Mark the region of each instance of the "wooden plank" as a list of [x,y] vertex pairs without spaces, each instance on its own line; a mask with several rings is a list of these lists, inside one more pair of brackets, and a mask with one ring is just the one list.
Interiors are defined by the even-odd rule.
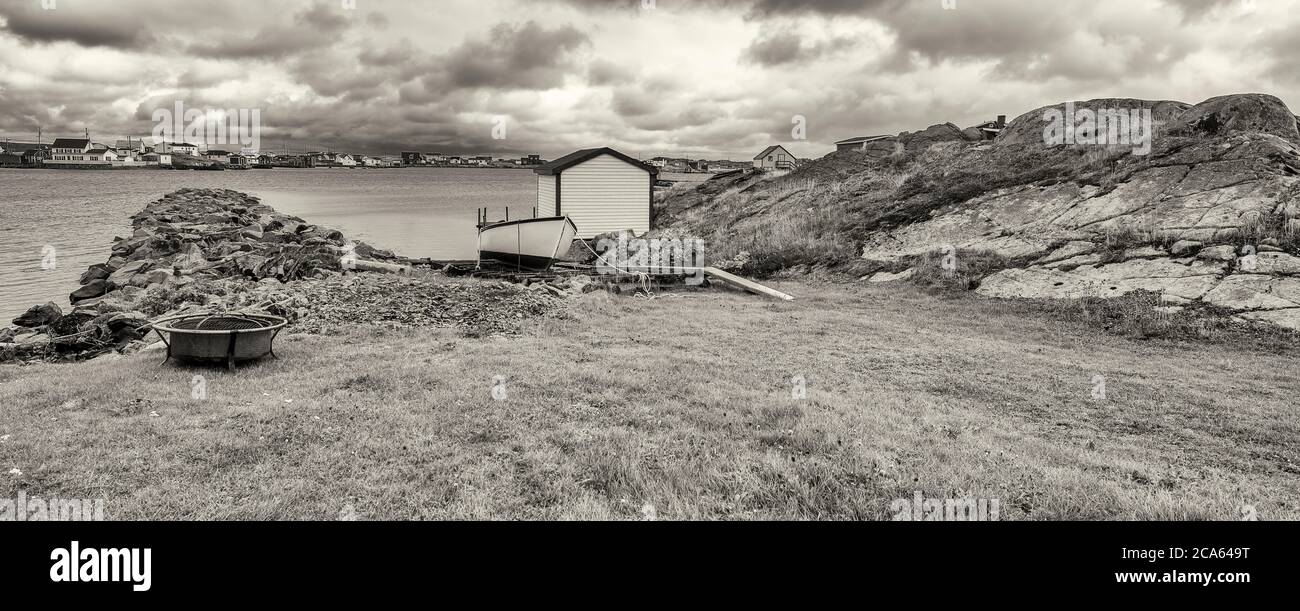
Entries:
[[702,272],[708,276],[751,293],[764,295],[788,301],[793,301],[794,297],[779,291],[713,267],[696,267],[690,266],[655,268],[642,266],[623,266],[618,269],[623,272],[640,273],[646,273],[651,276],[661,275],[672,276],[692,275]]
[[712,267],[706,267],[702,269],[707,276],[737,287],[752,293],[761,294],[787,301],[793,301],[794,297],[779,291]]

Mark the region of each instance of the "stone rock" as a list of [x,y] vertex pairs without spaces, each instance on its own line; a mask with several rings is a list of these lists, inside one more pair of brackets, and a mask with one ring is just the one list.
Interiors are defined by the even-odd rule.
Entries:
[[[1010,121],[1007,126],[994,141],[995,146],[1001,147],[1016,145],[1038,148],[1048,148],[1044,142],[1043,133],[1047,124],[1044,118],[1045,114],[1052,109],[1064,115],[1066,103],[1059,103],[1030,111]],[[1192,106],[1188,104],[1175,101],[1153,101],[1128,98],[1104,98],[1072,103],[1076,111],[1085,109],[1095,111],[1103,109],[1151,109],[1153,122],[1158,126],[1168,123]]]
[[1179,115],[1168,127],[1172,133],[1205,136],[1218,136],[1244,132],[1271,134],[1300,144],[1300,134],[1295,116],[1281,100],[1273,96],[1264,94],[1234,94],[1212,98],[1194,106]]
[[107,326],[114,331],[124,327],[131,328],[138,328],[145,325],[149,322],[148,318],[142,313],[137,311],[123,312],[110,314],[106,322]]
[[1168,256],[1169,253],[1156,246],[1147,245],[1138,248],[1126,250],[1123,254],[1123,259],[1155,258]]
[[184,271],[192,271],[206,266],[208,262],[206,256],[201,247],[197,244],[192,242],[185,245],[182,249],[181,253],[172,262],[172,266],[180,269]]
[[898,139],[908,151],[923,151],[935,144],[954,141],[965,141],[966,139],[961,129],[952,123],[946,123],[933,125],[921,132],[899,134]]
[[45,304],[32,307],[23,314],[13,320],[12,323],[17,326],[31,328],[46,326],[58,321],[62,316],[62,312],[58,305],[52,302],[48,302]]
[[1241,317],[1252,321],[1269,323],[1281,327],[1293,330],[1300,331],[1300,308],[1291,308],[1278,310],[1247,312],[1243,313]]
[[1259,252],[1252,257],[1248,256],[1240,259],[1237,267],[1242,273],[1261,274],[1290,275],[1300,274],[1300,258],[1281,252]]
[[1218,307],[1234,310],[1276,310],[1300,307],[1300,278],[1288,277],[1277,277],[1259,274],[1234,274],[1226,278],[1204,296],[1204,301]]
[[1237,257],[1236,252],[1234,247],[1230,245],[1221,245],[1203,249],[1197,254],[1197,258],[1205,260],[1216,261],[1235,261]]
[[12,343],[17,334],[15,330],[5,327],[7,328],[0,329],[0,343]]
[[135,287],[146,288],[152,285],[166,283],[172,276],[172,272],[165,269],[155,269],[147,272],[137,274],[131,278],[129,285]]
[[125,264],[109,276],[108,281],[115,286],[127,286],[135,275],[150,268],[154,262],[147,260],[136,260]]
[[96,280],[104,280],[108,278],[112,272],[106,264],[95,264],[90,266],[80,277],[79,282],[82,286]]
[[1063,261],[1093,252],[1096,246],[1093,242],[1089,241],[1071,241],[1053,251],[1039,260],[1037,264],[1043,264]]
[[1203,243],[1191,240],[1179,240],[1170,247],[1170,253],[1176,256],[1181,256],[1195,251],[1199,249],[1203,246]]
[[1138,290],[1162,293],[1171,303],[1181,303],[1198,299],[1215,287],[1226,266],[1197,261],[1188,267],[1168,259],[1133,259],[1124,262],[1095,267],[1081,267],[1069,272],[1038,267],[1003,270],[985,279],[977,289],[977,293],[991,297],[1009,298],[1068,299],[1091,297],[1107,298],[1120,296]]
[[879,272],[871,276],[869,280],[870,283],[884,283],[905,280],[911,278],[915,273],[915,268],[896,273]]
[[105,279],[94,279],[70,294],[69,299],[70,303],[75,305],[86,300],[100,297],[109,292],[110,287],[109,282]]

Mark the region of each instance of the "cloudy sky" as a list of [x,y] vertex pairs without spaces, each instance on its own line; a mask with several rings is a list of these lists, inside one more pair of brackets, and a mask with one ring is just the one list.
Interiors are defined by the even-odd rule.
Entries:
[[[188,108],[261,109],[262,146],[385,154],[414,150],[460,153],[539,153],[552,158],[578,148],[609,145],[634,155],[748,159],[768,144],[783,143],[798,156],[819,157],[843,137],[914,130],[947,120],[964,127],[1004,114],[1013,116],[1056,101],[1105,97],[1172,99],[1192,103],[1229,92],[1272,92],[1300,112],[1300,0],[307,0],[184,2],[169,0],[0,0],[0,138],[32,139],[39,124],[46,136],[79,134],[87,128],[97,141],[152,133],[154,110],[182,101]],[[793,117],[806,118],[807,140],[792,141]],[[505,139],[493,138],[497,119],[505,117]]]

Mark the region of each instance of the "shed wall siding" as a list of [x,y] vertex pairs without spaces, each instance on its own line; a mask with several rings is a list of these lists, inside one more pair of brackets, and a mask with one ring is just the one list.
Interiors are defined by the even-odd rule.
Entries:
[[541,175],[537,175],[537,199],[536,204],[539,217],[555,216],[555,176]]
[[639,234],[649,231],[651,176],[648,172],[608,155],[603,155],[564,170],[561,174],[561,212],[572,219],[578,228],[578,238],[590,238],[602,233],[631,230]]

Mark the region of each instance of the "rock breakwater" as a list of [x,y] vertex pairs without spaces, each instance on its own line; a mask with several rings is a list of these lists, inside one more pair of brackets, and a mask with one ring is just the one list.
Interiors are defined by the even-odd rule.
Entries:
[[[341,232],[309,223],[299,217],[281,214],[249,194],[219,189],[181,189],[150,204],[132,217],[133,235],[115,240],[109,260],[89,267],[70,296],[72,311],[65,312],[53,302],[35,306],[13,321],[14,328],[0,327],[0,361],[83,360],[113,351],[129,353],[159,339],[149,335],[150,321],[167,315],[200,312],[259,311],[283,316],[293,323],[289,331],[322,331],[333,325],[386,323],[421,326],[465,326],[486,334],[516,331],[521,320],[554,309],[559,298],[554,292],[534,291],[509,283],[450,279],[428,267],[427,261],[410,260],[345,237]],[[403,275],[358,272],[363,269],[411,272]]]

